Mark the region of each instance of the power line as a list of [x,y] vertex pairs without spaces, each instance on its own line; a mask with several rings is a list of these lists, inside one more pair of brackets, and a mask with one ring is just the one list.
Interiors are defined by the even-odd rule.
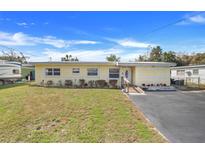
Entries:
[[149,32],[144,34],[145,36],[153,33],[159,31],[168,27],[172,25],[174,25],[183,21],[187,20],[187,19],[200,14],[205,13],[205,12],[201,11],[203,12],[198,12],[192,15],[190,15],[187,17],[182,18],[168,24],[164,25],[161,26],[157,28],[152,30],[152,31]]

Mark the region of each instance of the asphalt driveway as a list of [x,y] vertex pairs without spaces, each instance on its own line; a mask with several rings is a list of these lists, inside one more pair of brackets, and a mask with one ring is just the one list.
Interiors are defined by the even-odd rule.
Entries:
[[145,115],[160,131],[163,134],[168,138],[170,142],[205,142],[205,92],[189,92],[175,91],[173,92],[146,92],[147,95],[130,95],[130,97],[138,108],[142,111]]

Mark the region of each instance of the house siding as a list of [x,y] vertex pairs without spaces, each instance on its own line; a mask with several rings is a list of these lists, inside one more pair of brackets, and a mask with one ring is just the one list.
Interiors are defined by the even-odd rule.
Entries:
[[[52,63],[48,64],[36,64],[35,67],[35,83],[40,84],[43,79],[46,83],[48,80],[52,80],[56,85],[60,79],[63,84],[65,80],[72,80],[74,84],[79,84],[79,79],[83,79],[87,82],[91,80],[105,80],[109,83],[109,68],[119,68],[120,70],[119,78],[117,84],[119,87],[121,84],[121,77],[126,75],[125,74],[126,70],[128,71],[128,79],[131,83],[135,85],[140,86],[143,84],[158,84],[162,83],[168,85],[170,85],[170,67],[168,66],[165,67],[163,66],[117,66],[114,64],[91,64],[93,65],[85,64],[59,64]],[[60,68],[61,72],[60,76],[46,76],[45,73],[45,69],[48,68]],[[98,68],[98,76],[90,77],[92,76],[87,76],[87,69],[90,68]],[[80,68],[80,73],[78,74],[73,74],[72,71],[73,68]]]
[[[67,65],[54,65],[51,64],[47,65],[36,65],[35,68],[36,71],[35,76],[36,81],[34,81],[38,84],[40,84],[43,79],[46,83],[48,80],[52,80],[54,83],[55,85],[60,80],[64,83],[65,80],[72,80],[74,84],[79,84],[79,79],[85,79],[86,83],[87,82],[91,80],[107,80],[105,81],[109,82],[109,68],[120,68],[113,65],[108,66],[106,65]],[[60,76],[46,76],[45,73],[45,69],[47,68],[60,68]],[[97,68],[98,70],[98,75],[96,76],[88,76],[87,73],[87,69],[89,68]],[[73,74],[72,71],[73,68],[80,68],[80,73],[78,74]],[[120,84],[120,78],[119,76],[118,83],[118,87]]]
[[143,84],[158,84],[162,83],[163,84],[170,85],[170,68],[168,67],[135,67],[134,74],[135,77],[134,78],[135,80],[134,81],[135,85],[141,86]]
[[[200,78],[200,82],[201,84],[205,84],[205,67],[195,67],[193,68],[178,68],[178,69],[176,68],[171,70],[171,78],[176,79],[182,79],[186,80],[186,78],[192,78],[192,82],[194,82],[198,83],[198,79],[196,78]],[[185,70],[185,74],[183,75],[179,75],[177,74],[177,70]],[[193,74],[193,70],[196,69],[198,69],[198,75]],[[190,75],[187,74],[191,73],[190,74]]]

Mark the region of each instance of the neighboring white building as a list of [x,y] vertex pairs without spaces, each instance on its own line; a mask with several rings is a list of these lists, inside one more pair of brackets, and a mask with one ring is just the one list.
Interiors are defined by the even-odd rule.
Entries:
[[20,78],[21,78],[21,63],[16,62],[6,61],[0,60],[0,85],[9,80],[12,81],[14,81]]
[[186,81],[198,83],[203,84],[205,84],[205,65],[191,65],[193,66],[188,66],[172,67],[171,70],[171,78],[177,80],[184,80],[186,83]]

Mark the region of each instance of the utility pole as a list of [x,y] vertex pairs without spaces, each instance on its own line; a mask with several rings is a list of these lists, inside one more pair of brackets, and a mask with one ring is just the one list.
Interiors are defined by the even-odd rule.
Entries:
[[151,51],[152,47],[153,46],[149,45],[147,47],[147,55],[146,53],[147,60],[147,62],[149,58],[149,54]]

